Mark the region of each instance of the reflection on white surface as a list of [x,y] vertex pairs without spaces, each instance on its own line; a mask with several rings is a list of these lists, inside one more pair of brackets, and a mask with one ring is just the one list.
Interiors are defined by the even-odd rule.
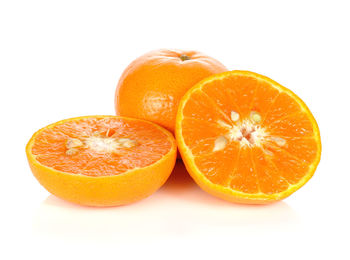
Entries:
[[168,235],[172,236],[197,234],[216,229],[227,229],[233,232],[243,230],[248,232],[253,229],[269,230],[290,228],[298,224],[298,217],[291,207],[285,202],[279,202],[274,204],[257,206],[232,204],[216,198],[200,190],[188,175],[182,163],[178,162],[176,168],[166,184],[157,192],[145,200],[126,206],[103,208],[82,207],[64,201],[52,195],[42,202],[33,219],[33,227],[35,231],[47,236],[61,237],[65,239],[82,240],[92,237],[101,242],[105,240],[122,241],[126,239],[147,238]]

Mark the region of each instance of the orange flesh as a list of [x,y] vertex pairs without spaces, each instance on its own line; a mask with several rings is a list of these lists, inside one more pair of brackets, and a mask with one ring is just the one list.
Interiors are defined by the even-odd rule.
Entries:
[[[130,120],[123,118],[110,118],[87,118],[69,121],[64,122],[45,129],[36,136],[35,142],[32,148],[32,153],[41,164],[67,173],[76,174],[80,174],[88,176],[108,176],[120,174],[132,169],[145,167],[154,163],[160,159],[171,150],[172,145],[167,136],[155,126],[143,121]],[[118,140],[121,138],[127,138],[136,141],[136,145],[129,148],[118,148],[111,152],[97,151],[88,146],[86,147],[80,147],[76,153],[72,155],[67,155],[67,141],[71,138],[78,139],[83,141],[94,136],[103,139],[110,138]]]
[[[181,134],[185,144],[192,154],[196,167],[207,179],[213,183],[239,191],[251,194],[261,193],[268,194],[280,193],[286,190],[292,185],[297,183],[310,172],[310,165],[317,164],[317,154],[320,148],[317,137],[319,133],[317,128],[310,119],[311,114],[294,96],[275,87],[268,81],[247,75],[227,75],[205,82],[199,87],[194,89],[183,105],[181,127]],[[231,127],[236,126],[248,140],[252,134],[242,125],[246,123],[257,129],[262,129],[263,135],[258,143],[253,140],[250,144],[244,143],[240,140],[230,139],[230,129],[219,124],[220,120]],[[220,136],[226,136],[228,142],[222,150],[214,151],[215,141]],[[260,122],[253,121],[250,115],[256,112],[262,117]],[[235,122],[230,116],[232,111],[239,114],[239,119]]]

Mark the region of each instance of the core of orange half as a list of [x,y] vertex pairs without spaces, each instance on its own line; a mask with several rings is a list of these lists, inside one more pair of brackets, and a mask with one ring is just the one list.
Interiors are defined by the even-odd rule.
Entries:
[[113,116],[88,116],[63,120],[43,128],[34,134],[27,145],[26,150],[28,161],[34,175],[40,183],[50,192],[58,197],[77,204],[92,206],[116,206],[131,203],[149,196],[165,183],[173,168],[176,160],[177,150],[175,140],[171,133],[156,124],[142,120]]
[[304,102],[291,91],[272,80],[264,76],[249,71],[232,71],[218,74],[208,77],[197,84],[185,94],[180,103],[176,121],[176,136],[180,153],[189,173],[201,188],[211,194],[226,200],[240,203],[259,204],[268,203],[282,199],[290,195],[301,187],[312,177],[320,160],[321,150],[320,134],[316,121]]

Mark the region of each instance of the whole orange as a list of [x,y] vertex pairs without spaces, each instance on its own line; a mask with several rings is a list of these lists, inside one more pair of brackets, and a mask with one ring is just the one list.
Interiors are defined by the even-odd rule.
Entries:
[[118,83],[115,95],[115,107],[117,115],[142,119],[154,122],[174,132],[178,104],[185,92],[201,80],[213,74],[227,71],[225,66],[215,59],[196,51],[190,51],[161,49],[147,53],[133,61],[124,71]]

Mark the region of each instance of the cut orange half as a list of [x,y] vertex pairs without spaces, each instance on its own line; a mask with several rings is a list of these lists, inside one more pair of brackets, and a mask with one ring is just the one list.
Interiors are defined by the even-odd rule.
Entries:
[[176,159],[176,142],[171,133],[156,124],[142,120],[112,116],[87,116],[60,121],[43,128],[34,134],[27,145],[26,152],[31,169],[34,175],[38,180],[48,191],[57,196],[68,201],[89,206],[113,206],[127,204],[145,198],[153,193],[164,184],[173,169]]
[[306,183],[312,176],[320,160],[321,150],[320,134],[316,121],[304,102],[291,91],[272,80],[264,76],[249,71],[232,71],[218,74],[207,78],[200,82],[187,92],[180,103],[176,121],[176,136],[180,153],[188,171],[201,188],[211,194],[232,202],[256,204],[261,204],[280,200],[290,195]]

